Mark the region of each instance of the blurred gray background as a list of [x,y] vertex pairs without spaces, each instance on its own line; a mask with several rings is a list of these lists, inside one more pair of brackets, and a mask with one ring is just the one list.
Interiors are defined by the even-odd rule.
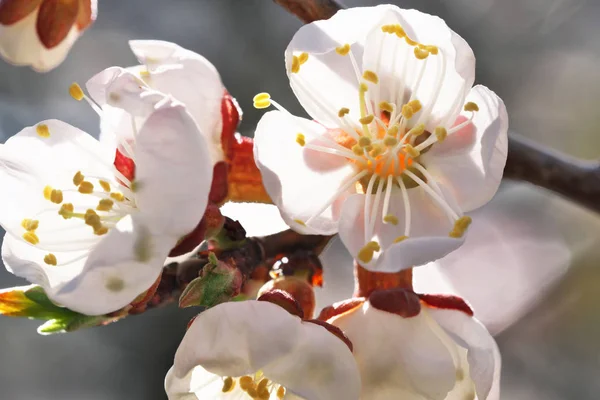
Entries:
[[[68,96],[67,89],[72,81],[83,83],[99,70],[112,65],[129,66],[135,61],[127,46],[128,39],[160,39],[174,42],[204,55],[220,70],[223,81],[245,111],[241,131],[250,135],[262,112],[252,109],[251,98],[258,92],[267,91],[293,113],[303,113],[288,87],[283,61],[283,50],[301,23],[269,0],[99,0],[99,16],[95,25],[75,45],[66,62],[50,73],[39,75],[25,68],[16,68],[0,62],[0,133],[3,141],[23,128],[44,119],[58,117],[97,136],[98,118],[84,103],[77,103]],[[554,148],[585,159],[597,159],[600,153],[600,68],[600,2],[593,0],[404,0],[391,3],[439,15],[471,44],[477,57],[477,80],[495,90],[507,103],[512,130]],[[546,241],[547,225],[536,225],[536,220],[554,224],[556,233],[572,255],[570,265],[554,265],[552,258],[536,262],[535,253],[521,267],[522,280],[517,273],[492,292],[497,307],[516,301],[517,292],[511,290],[520,282],[527,282],[526,292],[542,291],[539,285],[558,269],[566,273],[528,313],[496,337],[503,355],[503,399],[518,400],[600,399],[600,274],[599,217],[524,184],[516,190],[507,187],[494,203],[501,208],[501,221],[508,227],[528,216],[531,222],[525,227],[532,240]],[[105,327],[68,334],[45,337],[36,335],[37,322],[0,317],[0,399],[21,400],[50,399],[165,399],[162,382],[192,312],[184,312],[170,306]],[[504,279],[502,261],[486,269],[488,260],[482,257],[476,291],[487,294],[489,283]],[[24,282],[0,270],[0,287],[20,285]],[[374,5],[380,1],[346,0],[347,6]],[[512,246],[501,251],[511,253]]]

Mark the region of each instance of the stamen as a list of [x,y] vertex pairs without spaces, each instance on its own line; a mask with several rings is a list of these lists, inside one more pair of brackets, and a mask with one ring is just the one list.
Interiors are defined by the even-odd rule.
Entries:
[[406,186],[401,178],[396,179],[401,189],[401,193],[402,193],[405,212],[405,226],[404,233],[406,237],[410,234],[411,222],[411,216],[410,203]]
[[354,144],[351,149],[355,155],[360,156],[364,155],[363,154],[363,148],[358,144]]
[[99,183],[101,187],[102,187],[105,192],[110,192],[111,188],[109,182],[103,180],[99,180]]
[[253,100],[253,104],[255,108],[259,109],[263,109],[267,108],[271,106],[271,102],[270,99],[271,97],[269,93],[263,92],[254,96]]
[[475,112],[479,111],[479,108],[477,104],[473,102],[467,102],[464,107],[465,112],[466,111]]
[[111,194],[110,192],[110,197],[115,200],[120,202],[124,201],[124,197],[125,198],[123,194],[118,192],[112,192]]
[[298,57],[297,56],[293,56],[292,61],[291,73],[298,73],[300,69],[300,61]]
[[50,253],[46,255],[45,255],[43,260],[46,264],[56,266],[57,264],[57,259],[55,255],[51,253]]
[[365,70],[363,74],[363,78],[366,80],[375,84],[377,84],[379,81],[378,75],[374,72],[369,70]]
[[83,194],[90,194],[92,193],[94,188],[93,184],[88,181],[83,181],[79,186],[78,191]]
[[415,100],[412,100],[407,103],[411,108],[413,111],[413,113],[415,113],[419,112],[422,108],[421,102],[417,99],[413,99]]
[[302,133],[298,133],[296,136],[296,141],[299,145],[303,147],[306,144],[305,137]]
[[308,58],[309,58],[309,54],[306,52],[302,52],[298,57],[298,58],[300,65],[302,65],[307,62]]
[[50,136],[50,132],[48,126],[45,124],[38,124],[36,127],[36,132],[38,135],[39,136],[43,138],[49,138]]
[[430,53],[425,49],[419,47],[415,47],[414,50],[414,54],[417,59],[422,60],[426,59],[429,55]]
[[[395,226],[398,222],[398,219],[394,216],[388,213],[391,194],[392,188],[393,177],[394,176],[390,175],[387,178],[386,187],[386,191],[384,199],[383,210],[382,209],[383,221],[385,223],[392,222]],[[391,216],[395,219],[395,223],[390,219]]]
[[399,222],[398,218],[390,213],[383,218],[383,222],[385,223],[389,223],[393,225],[397,225]]
[[294,219],[294,223],[295,222],[302,226],[306,226],[306,223],[303,221],[299,219]]
[[357,256],[358,259],[365,264],[370,262],[373,258],[374,254],[374,252],[382,250],[381,249],[379,244],[375,241],[370,241],[360,250]]
[[384,101],[383,101],[379,103],[379,108],[384,111],[391,112],[389,113],[393,112],[394,108],[394,107],[391,103]]
[[347,108],[344,107],[339,110],[338,115],[341,119],[351,111]]
[[108,199],[101,199],[96,209],[96,210],[100,211],[104,211],[106,212],[111,210],[114,204],[114,203],[112,200]]
[[398,124],[393,124],[387,131],[387,135],[394,136],[394,137],[398,134],[399,130],[399,128]]
[[62,203],[63,199],[63,195],[61,190],[53,189],[50,195],[50,201],[56,204],[58,204]]
[[406,37],[406,33],[405,31],[400,24],[396,24],[394,27],[394,32],[398,38],[402,38]]
[[447,132],[446,128],[442,127],[443,126],[439,126],[435,128],[435,135],[437,139],[438,142],[442,142],[447,136]]
[[393,243],[398,243],[407,239],[408,239],[408,236],[404,235],[403,235],[401,236],[400,236],[394,239]]
[[369,137],[361,136],[358,141],[358,145],[364,148],[365,147],[371,145],[371,140]]
[[359,119],[359,122],[363,125],[368,125],[373,122],[374,116],[375,115],[368,115],[364,117]]
[[73,182],[75,186],[79,186],[84,180],[85,178],[81,171],[79,171],[74,175],[73,180]]
[[429,196],[438,203],[445,212],[450,220],[456,220],[458,217],[456,213],[452,209],[444,199],[439,195],[425,182],[416,175],[408,170],[403,171],[414,181],[421,187],[422,187]]
[[336,53],[343,56],[347,55],[350,51],[350,46],[349,44],[345,44],[342,46],[336,47],[336,50],[335,48]]
[[462,216],[456,220],[454,226],[452,230],[449,234],[449,237],[456,238],[461,238],[464,234],[468,228],[472,221],[472,218],[468,216]]
[[21,223],[21,226],[27,231],[35,231],[39,226],[39,222],[38,220],[28,219],[23,219]]
[[402,110],[401,113],[404,118],[409,119],[414,115],[414,111],[413,111],[412,107],[407,104],[406,104],[402,106]]
[[405,144],[407,145],[404,145],[403,149],[412,159],[416,158],[420,155],[420,151],[415,148],[411,145],[409,144]]
[[79,101],[83,100],[84,96],[85,96],[83,91],[79,84],[75,82],[70,85],[69,89],[69,93],[75,100]]
[[48,200],[52,199],[51,198],[52,190],[53,190],[51,186],[45,186],[43,190],[43,194],[45,199]]
[[226,377],[223,384],[222,391],[223,393],[227,393],[232,391],[233,390],[235,386],[235,382],[232,377]]
[[63,203],[58,213],[58,214],[62,216],[64,219],[68,219],[72,217],[72,214],[74,210],[74,207],[72,203],[65,203],[64,205]]
[[416,137],[424,133],[425,131],[425,125],[421,123],[422,124],[415,125],[412,129],[408,131],[407,135],[410,135]]
[[39,243],[39,239],[37,235],[34,232],[30,231],[26,231],[22,236],[23,239],[33,245],[37,245]]
[[246,391],[254,385],[254,381],[252,377],[248,376],[243,376],[239,378],[239,380],[240,388],[245,391]]
[[404,38],[406,42],[409,46],[417,46],[419,43],[413,40],[406,35],[405,34]]
[[383,142],[385,146],[391,147],[395,146],[398,142],[398,140],[393,136],[388,136],[384,138]]
[[285,396],[286,391],[284,387],[282,386],[280,386],[277,391],[277,395],[278,399],[283,400]]

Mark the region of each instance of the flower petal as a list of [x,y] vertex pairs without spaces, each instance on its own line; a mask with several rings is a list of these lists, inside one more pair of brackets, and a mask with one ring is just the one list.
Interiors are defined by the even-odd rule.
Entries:
[[[421,265],[442,257],[459,247],[465,239],[456,239],[448,236],[453,226],[439,206],[422,188],[407,189],[411,215],[410,232],[407,239],[394,243],[396,239],[405,235],[405,205],[401,193],[397,190],[393,190],[390,199],[390,206],[388,214],[394,215],[399,221],[396,225],[383,223],[382,218],[382,201],[375,209],[373,214],[375,219],[373,235],[365,238],[365,219],[364,215],[366,196],[361,194],[353,195],[347,198],[343,206],[339,226],[340,238],[353,256],[358,259],[358,254],[365,244],[372,240],[377,241],[383,251],[374,253],[372,261],[368,263],[361,262],[362,267],[379,272],[395,272],[415,266]],[[451,208],[455,208],[451,196],[444,196],[449,203]]]
[[[467,146],[457,149],[454,145],[450,150],[442,145],[434,144],[431,150],[423,155],[422,159],[429,172],[438,180],[446,185],[453,193],[463,211],[467,212],[476,209],[489,201],[496,192],[500,183],[506,161],[508,141],[507,133],[508,127],[508,116],[503,102],[496,94],[483,86],[479,85],[472,88],[466,99],[467,102],[475,102],[479,107],[479,111],[475,113],[472,123],[475,131],[472,142],[466,142]],[[469,112],[463,111],[461,115],[468,116]]]
[[136,178],[139,188],[136,192],[136,202],[148,225],[153,231],[168,235],[182,236],[193,230],[204,213],[212,180],[212,165],[209,158],[207,145],[193,120],[182,105],[165,105],[152,113],[140,129],[136,141],[135,155],[136,167]]
[[[377,105],[381,101],[391,102],[399,107],[415,99],[421,102],[423,109],[414,116],[408,126],[424,123],[431,133],[438,124],[445,126],[453,121],[464,101],[467,92],[474,82],[475,74],[475,57],[470,47],[461,37],[450,29],[442,19],[416,10],[406,10],[396,7],[389,7],[379,22],[370,33],[366,41],[363,62],[364,69],[375,72],[379,79],[379,84],[371,87],[371,100]],[[408,44],[405,39],[393,34],[383,32],[380,26],[400,24],[410,39],[422,44],[437,46],[438,54],[431,54],[423,60],[417,58],[414,53],[415,47]]]
[[462,347],[467,349],[467,358],[469,365],[469,374],[475,385],[477,395],[479,399],[487,399],[495,380],[499,378],[499,373],[495,370],[498,356],[493,338],[479,321],[460,311],[440,309],[429,309],[428,313],[444,330],[450,337]]
[[251,203],[238,203],[228,202],[220,208],[222,214],[227,217],[240,222],[245,230],[248,237],[255,236],[264,236],[280,232],[289,228],[283,220],[276,206],[267,204]]
[[[296,135],[300,132],[306,136],[308,144],[310,138],[317,138],[325,133],[325,129],[317,123],[300,118],[294,117],[279,111],[265,113],[257,127],[255,137],[255,159],[263,177],[263,182],[270,197],[279,208],[285,222],[300,233],[332,234],[336,232],[340,206],[350,190],[335,197],[342,184],[356,173],[345,157],[323,153],[300,147],[296,141]],[[331,204],[321,214],[317,215],[327,204]],[[306,226],[300,225],[296,220],[302,221]]]
[[[329,127],[337,127],[339,123],[338,110],[343,107],[349,108],[352,116],[358,116],[358,81],[349,57],[343,57],[335,52],[335,48],[346,44],[353,45],[352,50],[358,63],[362,60],[363,45],[368,33],[390,6],[379,6],[377,7],[359,7],[338,11],[331,19],[313,22],[300,28],[291,41],[285,53],[286,67],[292,88],[301,104],[313,119]],[[306,51],[309,55],[308,61],[300,67],[298,73],[292,73],[292,58]]]
[[338,327],[349,337],[353,344],[355,358],[361,373],[362,388],[361,399],[383,400],[392,398],[411,399],[418,399],[422,396],[429,399],[444,399],[454,385],[456,372],[453,360],[446,346],[432,330],[423,313],[409,319],[373,308],[368,301],[361,306],[328,321]]
[[28,65],[38,72],[45,72],[51,70],[62,62],[70,49],[81,33],[74,24],[70,29],[64,38],[55,46],[49,49],[43,45],[38,36],[36,29],[36,23],[39,12],[39,8],[27,16],[15,23],[10,25],[4,25],[0,24],[0,55],[8,62],[15,65]]

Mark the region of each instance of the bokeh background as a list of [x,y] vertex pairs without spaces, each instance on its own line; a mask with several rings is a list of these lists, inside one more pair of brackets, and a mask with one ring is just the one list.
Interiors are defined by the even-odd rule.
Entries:
[[[502,399],[515,400],[600,399],[600,247],[600,220],[598,216],[526,184],[505,184],[496,199],[478,213],[478,231],[465,250],[442,263],[450,286],[473,302],[477,311],[494,332],[503,356]],[[135,61],[126,44],[129,39],[159,39],[172,41],[206,56],[220,71],[223,81],[245,111],[241,132],[250,135],[262,112],[252,109],[251,99],[256,92],[267,91],[292,112],[303,113],[288,86],[283,63],[283,50],[301,23],[269,0],[100,0],[98,22],[76,43],[65,64],[45,75],[0,63],[0,132],[2,142],[25,126],[54,117],[98,135],[98,118],[89,107],[70,98],[66,90],[72,81],[83,83],[99,70],[112,65],[129,66]],[[511,130],[558,150],[585,159],[598,159],[600,152],[600,23],[600,2],[593,0],[404,0],[391,3],[439,15],[471,44],[477,57],[477,81],[495,90],[506,102],[511,120]],[[15,400],[58,399],[165,399],[162,382],[192,311],[182,311],[170,306],[105,327],[45,338],[36,334],[37,322],[0,317],[0,399]],[[338,261],[326,261],[329,288],[349,289],[343,285],[351,279],[340,246],[331,249]],[[1,269],[0,288],[25,284]],[[346,0],[346,6],[375,5],[380,1]],[[433,277],[423,277],[425,284],[433,283]]]

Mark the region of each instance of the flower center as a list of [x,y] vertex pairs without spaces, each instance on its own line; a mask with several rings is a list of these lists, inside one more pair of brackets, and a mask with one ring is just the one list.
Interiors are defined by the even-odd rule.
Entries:
[[228,393],[232,392],[236,389],[236,385],[239,385],[239,389],[252,399],[267,400],[271,398],[272,394],[275,394],[278,399],[283,399],[285,395],[286,391],[284,387],[275,383],[264,376],[262,372],[260,371],[253,376],[246,375],[238,378],[228,377],[224,378],[223,382],[222,393]]

